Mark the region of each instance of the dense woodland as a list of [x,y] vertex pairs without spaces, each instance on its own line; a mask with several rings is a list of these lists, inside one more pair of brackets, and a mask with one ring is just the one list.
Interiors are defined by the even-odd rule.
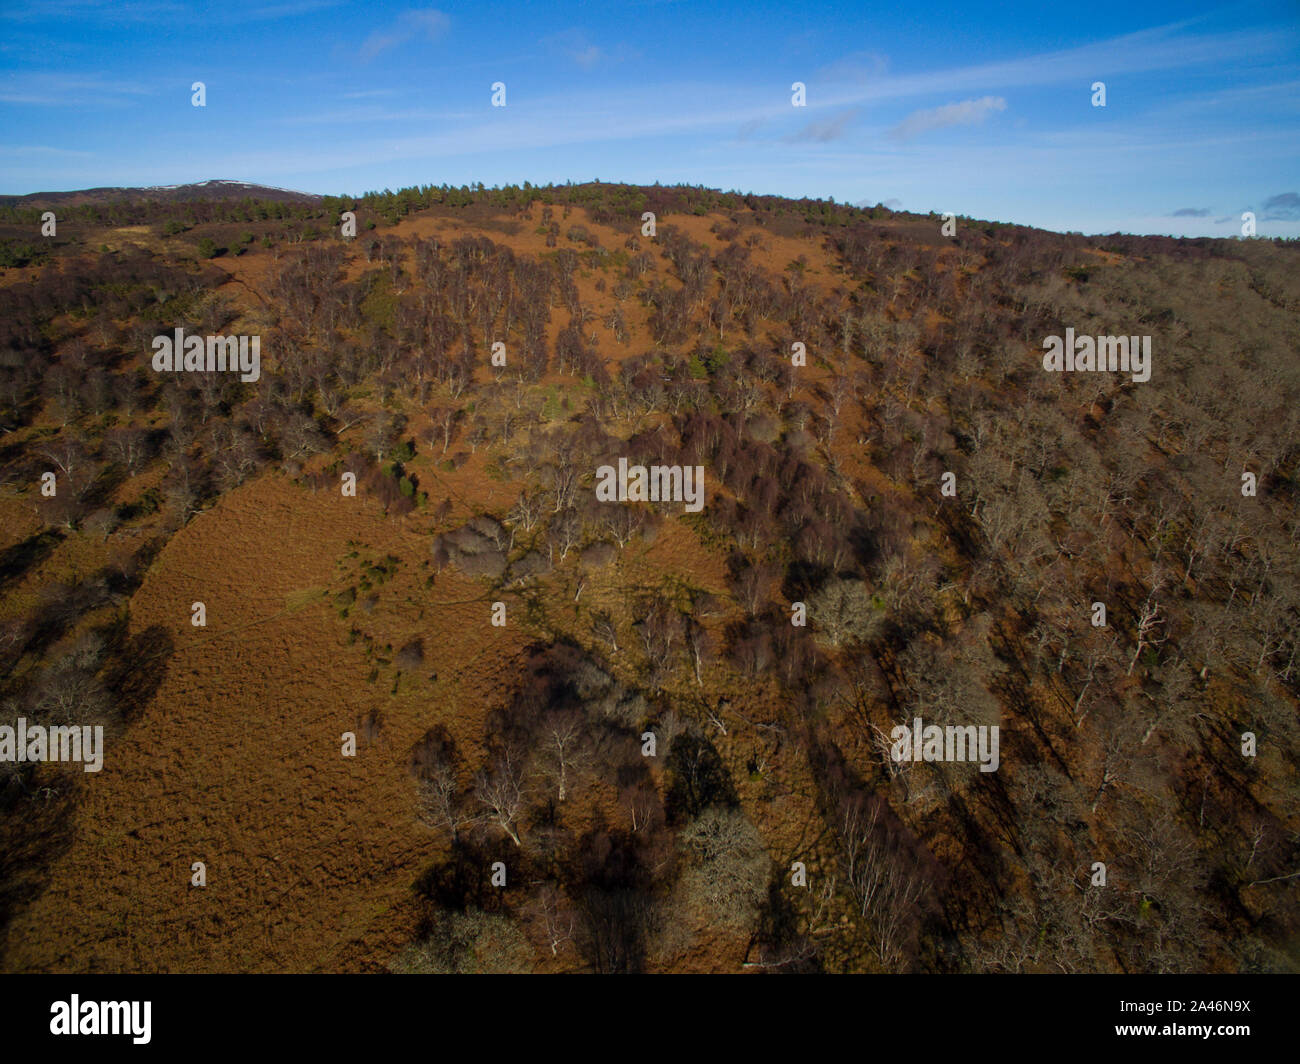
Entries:
[[[170,650],[130,628],[131,599],[163,545],[250,480],[282,475],[304,492],[337,492],[341,472],[356,473],[359,500],[424,533],[432,582],[456,572],[511,606],[521,663],[472,748],[455,741],[431,704],[427,735],[406,757],[413,829],[430,834],[409,946],[371,965],[399,971],[656,970],[1034,972],[1295,971],[1300,965],[1300,641],[1300,262],[1294,242],[1061,235],[962,218],[948,239],[938,217],[706,190],[587,185],[495,189],[428,187],[303,203],[238,200],[97,203],[60,209],[58,237],[39,237],[41,206],[0,207],[0,477],[8,504],[39,515],[40,529],[0,548],[0,721],[97,722],[122,735],[152,697]],[[0,927],[41,894],[89,780],[58,767],[1,763]],[[175,330],[261,335],[262,378],[152,372],[149,341]],[[631,463],[703,466],[709,481],[705,508],[595,501],[595,468],[624,455]],[[913,721],[1001,726],[1001,766],[892,761],[887,733]],[[1064,331],[1152,336],[1153,375],[1043,372],[1042,340]],[[722,587],[666,570],[657,584],[618,584],[621,561],[673,522],[727,575]],[[78,568],[37,590],[27,576],[62,550],[135,538],[130,563]],[[336,602],[341,632],[360,640],[383,607],[383,564]],[[514,504],[489,513],[464,505],[467,477],[509,484]],[[391,654],[399,671],[418,672],[429,649],[416,638]],[[445,237],[409,231],[421,217],[457,221]],[[264,283],[246,283],[233,265],[262,257]],[[357,237],[339,236],[341,211],[357,212]],[[511,248],[519,236],[545,239],[537,254]],[[511,868],[506,890],[491,882],[495,861]],[[59,479],[54,499],[38,490],[46,470]],[[808,627],[791,624],[793,603],[807,604]],[[488,361],[496,341],[510,350],[504,368]]]

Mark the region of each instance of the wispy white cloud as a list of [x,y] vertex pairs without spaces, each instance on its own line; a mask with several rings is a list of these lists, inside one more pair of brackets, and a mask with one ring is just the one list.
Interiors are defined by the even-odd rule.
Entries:
[[45,145],[20,145],[16,146],[0,145],[0,155],[6,155],[12,157],[44,157],[49,156],[75,158],[95,158],[95,153],[85,151],[61,148]]
[[599,46],[593,42],[583,30],[576,28],[570,28],[541,38],[539,44],[552,54],[565,58],[585,70],[591,70],[605,64],[622,62],[628,58],[628,50],[621,45],[611,49]]
[[170,0],[134,0],[128,3],[121,0],[29,0],[25,3],[6,4],[0,11],[0,19],[21,22],[93,21],[115,23],[138,22],[153,22],[184,17],[189,14],[187,5]]
[[73,75],[51,72],[16,72],[0,78],[0,103],[40,106],[85,106],[120,103],[123,97],[147,95],[155,90],[141,84],[92,75]]
[[793,142],[810,142],[826,143],[840,139],[861,116],[863,109],[854,107],[847,109],[832,117],[822,120],[816,120],[805,125],[800,131],[786,139]]
[[912,113],[890,131],[890,136],[899,141],[910,140],[925,133],[955,126],[976,125],[982,123],[992,114],[1006,109],[1006,101],[1003,97],[986,96],[981,98],[958,102],[931,109],[919,110]]
[[440,123],[445,124],[458,121],[472,120],[475,116],[468,111],[444,111],[416,108],[392,108],[378,104],[370,105],[362,103],[309,114],[288,115],[275,120],[284,126],[371,124],[396,122],[407,123]]
[[1029,55],[1005,61],[878,78],[862,86],[818,101],[829,108],[892,99],[1009,89],[1103,79],[1113,74],[1131,75],[1212,64],[1259,63],[1264,57],[1294,49],[1300,35],[1286,32],[1245,30],[1193,36],[1176,32],[1182,24],[1143,31],[1064,50]]
[[[917,136],[926,129],[983,119],[1006,106],[1007,89],[1074,82],[1086,84],[1119,69],[1127,75],[1213,63],[1254,62],[1295,44],[1285,34],[1243,31],[1193,37],[1181,32],[1182,23],[1060,51],[1030,55],[1007,61],[912,74],[888,74],[883,60],[873,65],[870,53],[852,53],[842,67],[830,66],[837,80],[811,98],[803,134],[790,131],[789,120],[799,114],[785,105],[774,106],[750,85],[637,85],[616,96],[626,104],[592,111],[589,100],[568,96],[551,97],[548,111],[539,110],[529,133],[553,129],[556,144],[606,137],[614,141],[647,132],[703,132],[724,126],[737,131],[730,140],[755,141],[761,128],[779,138],[829,144],[878,103],[972,92],[965,102],[918,112],[894,126],[901,137]],[[609,114],[610,123],[600,129],[599,114]],[[547,115],[564,116],[563,121],[547,121]],[[585,120],[575,123],[571,116],[585,114]],[[854,71],[861,76],[856,82],[848,76]],[[852,108],[863,108],[856,116],[849,115]],[[646,115],[662,116],[647,123]],[[981,100],[1001,101],[997,107]]]
[[359,54],[363,60],[369,61],[388,49],[404,44],[420,36],[431,42],[439,40],[450,28],[450,17],[436,9],[404,11],[389,27],[373,31],[362,44]]
[[[0,10],[0,19],[23,23],[92,22],[104,24],[116,24],[150,22],[189,23],[211,22],[212,16],[196,5],[167,0],[27,0],[27,3],[13,3]],[[226,3],[220,13],[220,21],[225,24],[272,20],[309,14],[341,6],[344,0],[285,0],[254,7],[237,7]]]
[[237,20],[271,20],[299,16],[341,6],[342,0],[289,0],[289,2],[277,3],[249,10],[241,14],[231,12]]
[[863,84],[885,76],[890,68],[887,56],[868,51],[861,51],[846,55],[817,71],[814,81],[821,83],[844,83]]

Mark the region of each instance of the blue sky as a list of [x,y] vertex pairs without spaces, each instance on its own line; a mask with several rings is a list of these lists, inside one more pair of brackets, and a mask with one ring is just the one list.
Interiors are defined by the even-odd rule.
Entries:
[[[1256,211],[1260,236],[1300,236],[1300,4],[1275,2],[1207,5],[1188,3],[910,3],[883,10],[853,1],[792,3],[672,0],[418,5],[297,0],[185,3],[162,0],[4,0],[0,12],[0,192],[9,194],[110,185],[163,185],[222,177],[330,194],[427,184],[611,181],[676,183],[956,213],[1059,230],[1230,236],[1239,234],[1243,210]],[[191,106],[192,82],[206,84],[207,107]],[[805,82],[807,107],[791,106],[791,85]],[[491,85],[506,83],[506,107],[491,107]],[[1091,105],[1095,80],[1106,83],[1106,107]]]

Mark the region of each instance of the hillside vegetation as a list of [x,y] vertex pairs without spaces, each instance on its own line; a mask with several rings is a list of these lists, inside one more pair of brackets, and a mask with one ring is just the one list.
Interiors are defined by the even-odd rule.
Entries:
[[[0,762],[0,968],[11,971],[650,971],[1065,972],[1290,971],[1300,969],[1300,514],[1300,253],[1294,243],[1063,235],[960,218],[950,238],[940,218],[692,188],[592,186],[425,189],[315,199],[131,197],[0,210],[0,723],[102,724],[104,767]],[[1044,340],[1076,333],[1151,337],[1151,379],[1115,372],[1045,372]],[[599,501],[597,470],[619,462],[702,468],[705,504]],[[1000,729],[1000,763],[895,760],[889,734],[915,721]],[[154,337],[260,336],[260,374],[154,371]],[[57,236],[40,236],[42,210],[56,211]]]

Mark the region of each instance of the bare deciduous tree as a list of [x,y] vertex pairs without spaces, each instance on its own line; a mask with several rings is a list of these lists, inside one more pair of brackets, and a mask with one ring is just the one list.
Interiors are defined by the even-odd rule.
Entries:
[[450,833],[453,844],[458,841],[462,829],[474,823],[477,818],[470,810],[458,783],[455,767],[448,759],[436,755],[426,767],[417,784],[419,809],[422,820],[437,829],[445,829]]
[[588,753],[583,715],[579,710],[554,710],[546,714],[539,728],[539,755],[544,773],[555,783],[557,801],[565,802],[573,775],[587,763]]
[[1151,587],[1139,612],[1136,644],[1127,675],[1131,675],[1144,649],[1164,643],[1167,636],[1159,634],[1159,628],[1163,621],[1157,599],[1165,583],[1165,575],[1162,569],[1157,568],[1152,574]]
[[614,653],[618,653],[617,627],[610,613],[605,610],[593,610],[590,615],[593,633],[600,639],[609,644]]
[[522,843],[516,827],[518,817],[524,805],[524,778],[519,760],[512,752],[508,751],[499,757],[490,771],[483,771],[478,774],[475,786],[475,796],[483,807],[486,818],[501,829],[517,846],[522,847]]
[[885,822],[881,802],[854,795],[843,804],[838,824],[847,881],[862,916],[869,920],[877,958],[883,966],[894,967],[903,961],[919,920],[921,903],[928,891],[928,883],[915,857]]

